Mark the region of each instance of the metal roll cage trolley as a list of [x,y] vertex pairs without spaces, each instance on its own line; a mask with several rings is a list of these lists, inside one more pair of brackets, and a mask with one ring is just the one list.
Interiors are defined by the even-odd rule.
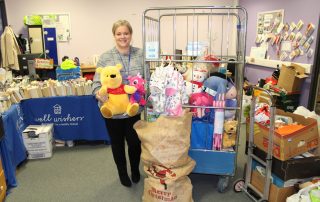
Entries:
[[[183,7],[162,7],[146,9],[143,14],[142,24],[145,71],[145,78],[148,82],[150,77],[149,73],[156,67],[159,67],[163,60],[169,58],[173,63],[180,64],[184,63],[199,64],[212,64],[212,61],[208,61],[200,57],[200,48],[205,46],[207,55],[213,55],[219,60],[213,61],[221,66],[231,64],[235,65],[234,83],[237,90],[237,107],[210,107],[185,105],[184,107],[193,108],[202,108],[232,110],[236,110],[237,130],[237,137],[236,144],[233,151],[227,150],[190,149],[189,154],[196,162],[196,166],[193,173],[212,174],[219,176],[218,187],[218,192],[224,192],[229,184],[230,178],[235,175],[237,164],[237,157],[240,128],[243,81],[243,76],[245,60],[246,29],[247,25],[247,13],[244,8],[236,6],[187,6]],[[175,50],[186,50],[186,46],[190,48],[184,54]],[[205,40],[205,45],[201,44]],[[145,109],[145,117],[147,116],[146,111]]]

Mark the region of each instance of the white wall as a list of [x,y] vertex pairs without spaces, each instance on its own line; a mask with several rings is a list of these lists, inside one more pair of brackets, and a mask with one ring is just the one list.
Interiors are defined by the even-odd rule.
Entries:
[[87,60],[91,55],[100,54],[114,46],[114,42],[111,30],[113,22],[119,19],[127,19],[131,24],[134,30],[133,37],[133,46],[142,47],[142,14],[145,9],[151,7],[195,6],[201,6],[238,5],[238,0],[226,0],[222,1],[216,0],[178,0],[174,1],[170,0],[123,0],[119,1],[115,0],[53,0],[5,0],[8,22],[16,34],[22,33],[23,37],[27,37],[27,30],[23,23],[23,17],[26,15],[41,13],[39,14],[50,13],[70,13],[71,27],[71,40],[68,42],[58,42],[58,54],[59,60],[66,55],[70,57],[79,57],[82,62]]

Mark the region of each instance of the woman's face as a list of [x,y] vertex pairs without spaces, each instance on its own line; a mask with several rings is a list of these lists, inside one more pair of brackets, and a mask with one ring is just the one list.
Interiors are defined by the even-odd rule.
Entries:
[[119,26],[116,30],[114,35],[116,44],[119,48],[126,48],[130,46],[130,44],[132,36],[127,26]]

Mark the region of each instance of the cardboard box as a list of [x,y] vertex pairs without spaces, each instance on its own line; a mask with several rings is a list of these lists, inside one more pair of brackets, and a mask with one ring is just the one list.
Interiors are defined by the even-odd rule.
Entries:
[[[283,202],[287,200],[285,199],[295,193],[295,191],[294,187],[290,187],[280,188],[273,184],[270,185],[269,196],[269,202]],[[258,191],[263,192],[265,183],[264,178],[257,170],[255,170],[252,172],[251,179],[251,183],[254,187],[258,189]]]
[[[294,179],[301,179],[315,177],[320,176],[320,157],[318,156],[312,156],[314,157],[310,157],[295,159],[290,159],[286,161],[281,161],[275,158],[272,159],[272,173],[273,173],[278,177],[285,182]],[[260,149],[256,147],[253,151],[254,154],[263,160],[266,159],[266,152],[265,152]]]
[[[286,116],[293,118],[293,122],[296,122],[305,126],[301,129],[295,132],[288,135],[283,136],[276,132],[274,132],[273,143],[273,156],[278,159],[284,161],[318,147],[319,143],[319,137],[317,125],[317,120],[310,118],[304,118],[303,116],[295,114],[282,111],[277,109],[276,114]],[[259,148],[266,152],[267,152],[269,131],[269,128],[259,123],[255,123],[254,130],[254,144]],[[249,128],[247,127],[247,133]]]
[[297,64],[293,63],[289,66],[283,65],[282,66],[280,70],[280,75],[278,81],[277,86],[283,88],[288,92],[295,92],[300,91],[301,85],[304,78],[308,77],[305,73],[305,69],[301,66]]
[[[273,153],[274,157],[280,160],[284,161],[313,149],[318,147],[319,142],[319,138],[317,124],[317,120],[310,118],[306,118],[300,115],[295,114],[282,111],[283,110],[277,110],[276,114],[279,115],[288,116],[292,118],[294,123],[296,122],[305,126],[301,129],[293,133],[284,136],[274,131],[274,140]],[[267,152],[269,129],[263,125],[257,123],[259,131],[255,134],[254,139],[254,143],[261,149]]]
[[23,132],[23,138],[24,144],[29,154],[28,159],[48,158],[52,156],[53,136],[53,124],[44,124],[42,125],[29,125]]

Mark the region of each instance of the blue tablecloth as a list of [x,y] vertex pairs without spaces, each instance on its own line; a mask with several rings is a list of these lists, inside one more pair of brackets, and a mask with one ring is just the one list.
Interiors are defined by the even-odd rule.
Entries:
[[0,153],[5,175],[8,188],[17,186],[17,183],[15,175],[16,167],[23,161],[27,158],[26,148],[23,143],[22,132],[26,127],[23,120],[23,116],[19,105],[12,105],[9,110],[8,110],[2,114],[3,125],[4,127],[4,138],[0,142]]
[[25,125],[30,125],[32,124],[37,125],[45,123],[54,123],[54,136],[56,139],[67,140],[104,140],[110,142],[110,139],[106,127],[105,122],[101,114],[96,100],[94,96],[91,95],[87,96],[69,96],[59,97],[41,98],[24,100],[20,103],[24,116]]

